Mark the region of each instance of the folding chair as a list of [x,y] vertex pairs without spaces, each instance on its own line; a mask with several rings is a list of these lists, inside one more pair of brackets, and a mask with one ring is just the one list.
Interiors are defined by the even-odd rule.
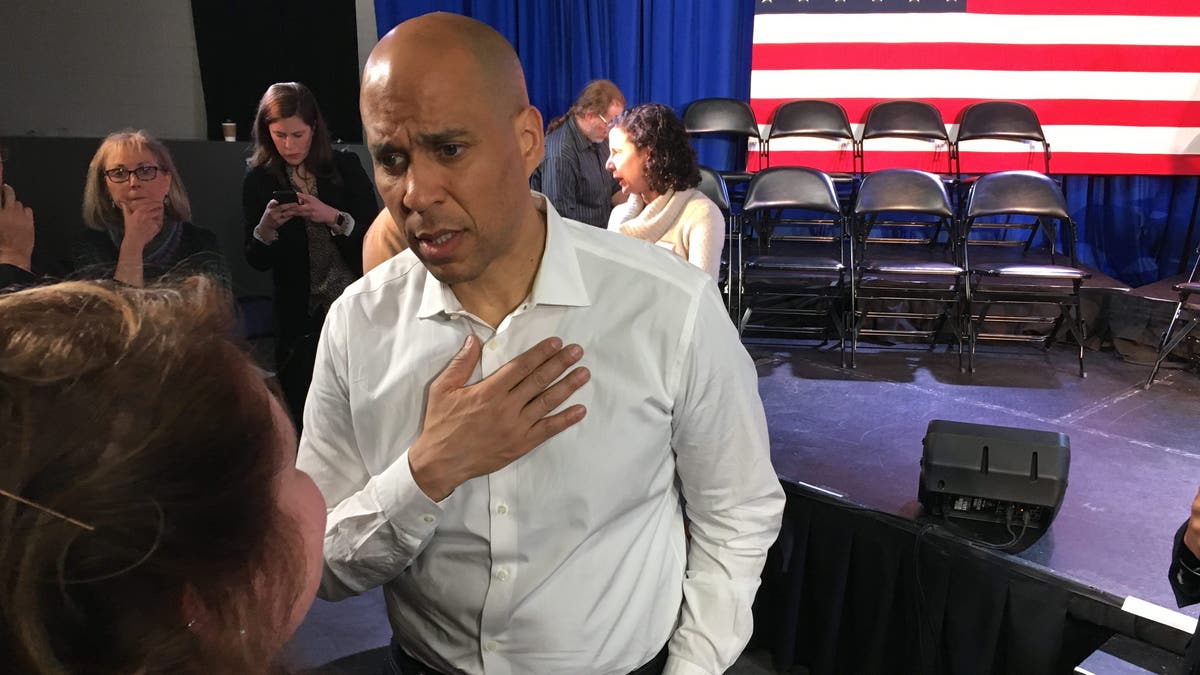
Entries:
[[[1173,316],[1159,343],[1158,355],[1143,389],[1150,388],[1162,363],[1168,355],[1190,335],[1200,322],[1200,306],[1191,297],[1194,293],[1200,298],[1200,281],[1197,281],[1197,274],[1200,267],[1200,246],[1194,255],[1194,261],[1186,281],[1172,287],[1180,295]],[[1176,323],[1182,322],[1176,329]]]
[[[864,174],[868,171],[867,160],[867,142],[885,139],[905,139],[923,142],[921,146],[929,155],[929,169],[950,175],[951,167],[950,158],[951,152],[950,141],[943,118],[937,108],[926,102],[913,100],[894,100],[874,104],[868,111],[859,145],[860,158],[859,167]],[[937,156],[941,152],[945,152],[945,169],[940,168],[941,159]]]
[[[683,124],[688,134],[694,137],[709,136],[730,137],[744,141],[748,147],[750,139],[756,141],[754,153],[761,155],[763,143],[759,128],[752,109],[745,101],[729,98],[702,98],[694,101],[687,106],[683,116]],[[717,171],[725,181],[728,187],[732,189],[734,185],[749,182],[751,175],[747,169],[747,160],[739,159],[736,167]],[[744,151],[747,159],[751,152],[747,146]]]
[[730,276],[730,260],[735,249],[734,237],[735,237],[734,219],[731,214],[729,195],[725,182],[716,171],[708,167],[699,166],[701,179],[697,189],[717,205],[726,221],[726,249],[722,254],[718,283],[726,300],[727,310],[733,311],[733,301],[732,282]]
[[[1068,212],[1062,192],[1049,177],[1033,171],[1007,171],[982,175],[971,185],[960,244],[962,266],[966,268],[969,280],[966,291],[969,367],[973,373],[976,347],[979,340],[1039,342],[1048,350],[1062,328],[1068,330],[1078,343],[1079,375],[1085,377],[1084,351],[1085,329],[1080,308],[1080,288],[1090,274],[1078,266],[1076,255],[1077,241],[1076,227]],[[1025,314],[1021,312],[1043,305],[1056,306],[1056,315]],[[1045,233],[1048,248],[1031,248],[1030,244],[1038,231]],[[1007,325],[1014,329],[1006,332],[984,332],[987,323]],[[1060,235],[1066,264],[1060,264],[1055,248]],[[1049,324],[1046,333],[1031,332],[1024,327]],[[1022,228],[1030,228],[1030,235],[1013,238],[1009,234]],[[1017,311],[1003,314],[992,314],[993,307],[1009,308]]]
[[[931,173],[908,169],[886,169],[869,174],[863,179],[854,208],[851,295],[851,367],[855,367],[858,342],[861,336],[924,337],[934,346],[943,328],[949,324],[962,359],[961,296],[965,283],[965,270],[955,262],[950,239],[941,240],[940,233],[954,233],[954,213],[942,179]],[[911,219],[899,223],[884,217],[893,214],[903,214]]]
[[951,156],[956,177],[962,181],[963,175],[961,164],[962,144],[981,140],[1001,141],[1028,146],[1034,144],[1041,145],[1044,166],[1043,173],[1050,174],[1051,151],[1036,112],[1024,104],[1012,101],[984,101],[967,106],[961,113],[955,140],[951,147]]
[[[742,216],[757,221],[758,232],[783,224],[806,234],[795,235],[789,255],[757,255],[745,259],[739,273],[739,309],[744,308],[738,332],[761,329],[786,333],[819,335],[825,341],[833,328],[839,339],[842,365],[845,366],[846,324],[844,315],[845,261],[845,220],[830,176],[818,170],[800,167],[774,167],[758,172],[750,182]],[[780,325],[750,324],[751,316],[757,310],[760,314],[782,315],[798,322]]]
[[[789,101],[782,104],[775,111],[764,147],[764,162],[770,167],[770,156],[771,142],[785,138],[807,138],[831,141],[843,149],[849,149],[851,153],[851,162],[850,171],[845,174],[849,177],[858,173],[858,144],[845,109],[838,103],[825,100],[810,99]],[[837,173],[831,173],[830,177],[837,180]]]

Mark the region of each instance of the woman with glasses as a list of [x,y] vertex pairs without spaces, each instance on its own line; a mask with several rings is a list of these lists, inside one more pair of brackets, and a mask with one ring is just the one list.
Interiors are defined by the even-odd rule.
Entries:
[[717,205],[696,189],[701,180],[695,151],[691,148],[682,122],[670,107],[659,104],[643,104],[629,110],[612,121],[609,132],[610,155],[606,166],[618,182],[627,201],[614,209],[609,219],[608,228],[655,244],[672,251],[717,279],[725,237],[725,221]]
[[190,204],[181,178],[165,145],[143,130],[124,130],[109,135],[101,144],[89,164],[83,204],[83,219],[87,227],[74,252],[76,270],[85,276],[109,276],[132,286],[143,286],[145,282],[171,272],[179,275],[205,273],[228,285],[229,276],[214,233],[191,224]]
[[241,348],[230,341],[234,318],[226,291],[203,275],[165,286],[135,287],[107,281],[72,281],[0,295],[0,442],[0,671],[7,673],[274,673],[278,653],[310,607],[321,577],[325,504],[313,480],[295,466],[297,439],[285,412]]
[[276,370],[294,419],[299,423],[311,377],[319,333],[329,306],[350,283],[362,276],[363,235],[379,211],[373,186],[356,154],[349,150],[335,150],[315,97],[303,84],[291,82],[270,85],[259,103],[253,128],[254,147],[243,182],[246,260],[257,270],[271,270],[274,281],[274,316],[276,327]]

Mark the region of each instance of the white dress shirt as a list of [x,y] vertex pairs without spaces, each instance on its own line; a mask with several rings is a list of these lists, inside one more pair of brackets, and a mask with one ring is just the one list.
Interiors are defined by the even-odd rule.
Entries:
[[[314,477],[329,505],[322,596],[334,600],[382,585],[395,638],[414,657],[441,671],[499,675],[625,673],[650,660],[670,640],[667,673],[719,673],[736,660],[752,631],[751,605],[768,548],[778,533],[784,497],[769,457],[768,436],[755,371],[710,277],[673,254],[647,243],[562,218],[534,192],[548,223],[545,250],[531,293],[495,330],[463,309],[451,290],[431,276],[410,250],[397,255],[348,288],[327,314],[306,409],[298,465]],[[586,418],[506,467],[465,482],[441,502],[432,502],[413,481],[406,451],[420,432],[428,387],[472,332],[484,342],[476,382],[549,335],[582,345],[591,380],[563,405],[585,404]],[[690,524],[690,541],[683,532],[684,504]]]

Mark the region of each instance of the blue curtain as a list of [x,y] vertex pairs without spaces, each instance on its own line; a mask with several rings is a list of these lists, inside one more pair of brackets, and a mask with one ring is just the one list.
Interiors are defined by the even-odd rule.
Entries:
[[[621,88],[630,103],[657,102],[673,106],[680,114],[690,101],[704,97],[730,97],[748,101],[754,1],[743,0],[375,0],[377,25],[380,36],[402,21],[432,11],[447,11],[474,17],[494,27],[514,45],[524,67],[532,102],[548,121],[566,111],[583,85],[595,78],[610,78]],[[1079,226],[1080,262],[1135,287],[1183,272],[1200,235],[1194,232],[1198,177],[1066,176],[1065,188],[1072,214]],[[736,168],[741,156],[733,143],[707,139],[698,145],[701,163],[717,168]]]
[[1135,287],[1184,273],[1197,245],[1197,234],[1194,230],[1200,178],[1192,176],[1067,176],[1064,185],[1070,211],[1079,228],[1080,262]]

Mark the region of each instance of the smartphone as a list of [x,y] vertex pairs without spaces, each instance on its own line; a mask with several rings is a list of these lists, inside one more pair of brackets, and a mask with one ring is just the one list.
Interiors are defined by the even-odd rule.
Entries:
[[298,201],[297,195],[294,191],[282,190],[273,191],[273,199],[280,204],[297,203]]

